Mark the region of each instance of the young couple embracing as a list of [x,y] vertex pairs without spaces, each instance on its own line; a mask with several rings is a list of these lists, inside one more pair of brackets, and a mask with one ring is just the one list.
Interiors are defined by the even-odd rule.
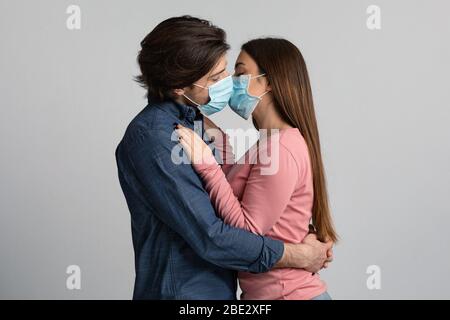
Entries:
[[[148,91],[148,105],[132,120],[116,150],[116,158],[120,183],[130,210],[136,273],[133,299],[236,299],[237,278],[242,290],[241,299],[331,299],[318,271],[329,266],[333,258],[332,248],[338,237],[333,225],[329,207],[318,132],[309,78],[305,62],[298,48],[286,39],[267,38],[255,39],[243,44],[232,75],[227,70],[227,45],[225,32],[208,21],[189,16],[169,18],[156,26],[142,41],[138,59],[141,74],[137,79]],[[227,135],[207,117],[229,106],[240,117],[247,119],[251,116],[256,129],[269,132],[244,154],[245,161],[236,161]],[[177,147],[190,162],[179,163],[172,158]],[[194,130],[194,122],[200,122],[206,133],[199,135]],[[271,153],[270,161],[263,161],[259,155]],[[217,160],[209,145],[211,139],[218,156]],[[267,167],[277,168],[267,172]]]

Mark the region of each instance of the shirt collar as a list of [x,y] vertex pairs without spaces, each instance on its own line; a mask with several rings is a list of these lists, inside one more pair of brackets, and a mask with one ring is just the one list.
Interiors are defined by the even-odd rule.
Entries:
[[185,120],[189,123],[193,124],[197,119],[198,121],[202,120],[202,116],[198,108],[179,103],[173,100],[168,99],[161,102],[154,103],[156,102],[150,98],[148,98],[149,104],[154,104],[160,107],[159,108],[172,114],[182,121]]

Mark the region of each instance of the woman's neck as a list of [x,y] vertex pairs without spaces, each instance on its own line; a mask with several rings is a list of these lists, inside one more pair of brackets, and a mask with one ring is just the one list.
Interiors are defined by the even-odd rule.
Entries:
[[272,104],[254,111],[252,116],[258,125],[259,129],[267,129],[265,130],[274,129],[281,129],[279,130],[285,129],[292,128],[292,126],[282,119]]

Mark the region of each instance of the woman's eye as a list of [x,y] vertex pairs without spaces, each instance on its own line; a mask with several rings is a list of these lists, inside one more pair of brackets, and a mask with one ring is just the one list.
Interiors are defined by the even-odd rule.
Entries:
[[211,80],[215,82],[219,81],[219,78],[214,78]]

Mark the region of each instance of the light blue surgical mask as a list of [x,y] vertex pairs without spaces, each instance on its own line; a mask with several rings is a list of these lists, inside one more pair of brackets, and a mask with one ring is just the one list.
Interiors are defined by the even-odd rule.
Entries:
[[187,96],[188,95],[183,94],[184,97],[196,105],[203,114],[207,116],[211,115],[224,109],[227,105],[233,91],[233,81],[230,75],[211,85],[207,87],[197,84],[193,84],[193,85],[204,89],[208,89],[209,97],[210,99],[208,103],[202,105],[196,102],[192,99]]
[[251,95],[248,91],[251,79],[255,79],[266,75],[262,74],[254,77],[250,75],[244,75],[233,77],[233,92],[230,99],[229,104],[232,110],[243,118],[247,120],[250,116],[257,105],[264,95],[268,93],[269,91],[264,92],[261,96],[255,96]]

